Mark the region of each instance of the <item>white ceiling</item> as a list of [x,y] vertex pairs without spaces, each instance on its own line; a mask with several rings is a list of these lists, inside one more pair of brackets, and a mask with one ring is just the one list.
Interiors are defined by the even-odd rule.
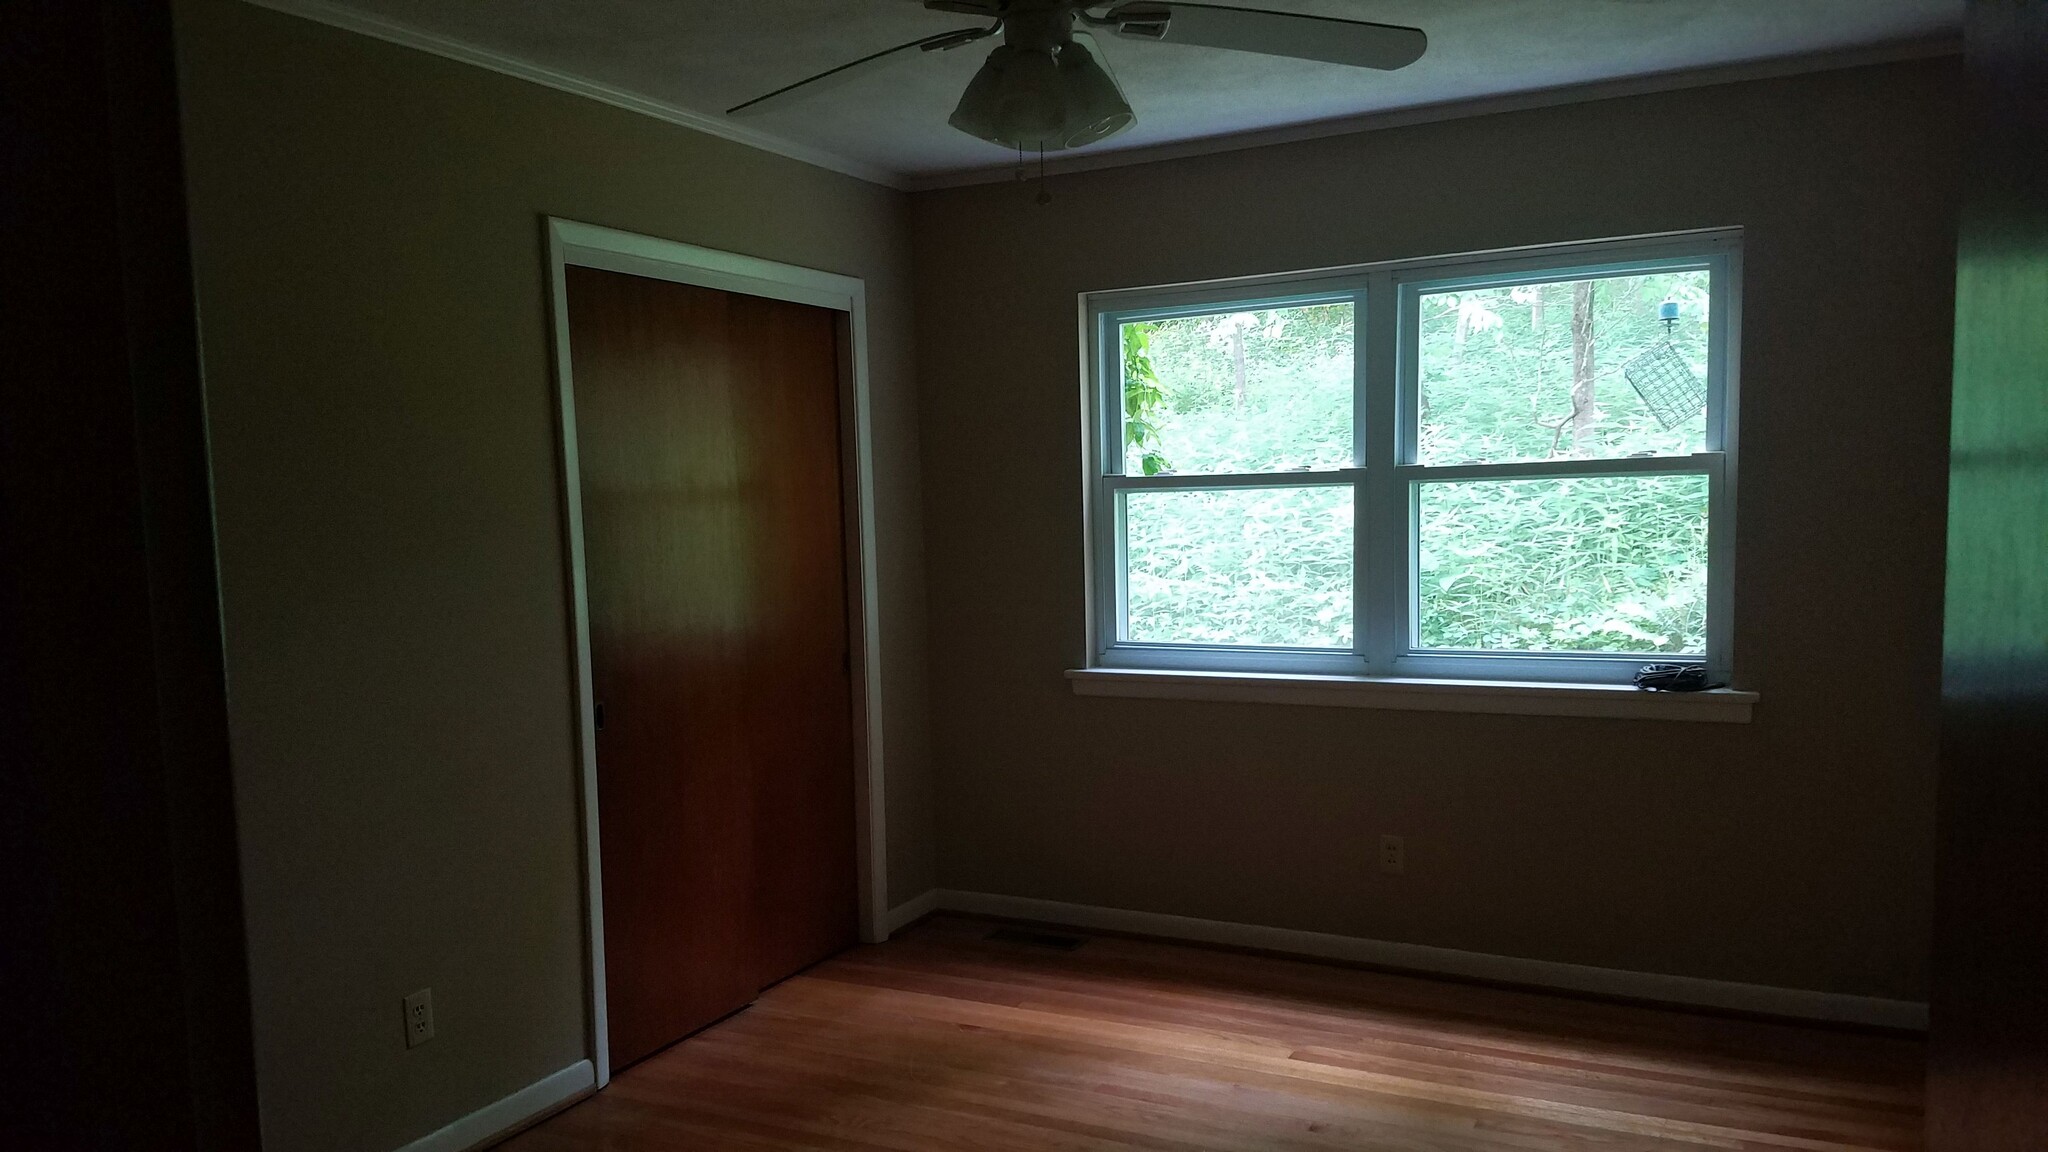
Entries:
[[[1089,151],[1139,147],[1586,83],[1952,36],[1961,28],[1963,0],[1228,0],[1236,4],[1417,26],[1429,34],[1430,49],[1419,63],[1392,74],[1170,44],[1099,40],[1139,117],[1136,128]],[[930,33],[974,25],[972,18],[929,12],[916,0],[314,0],[256,0],[281,9],[341,9],[617,89],[629,94],[716,117],[726,107],[871,52]],[[912,177],[999,166],[1014,159],[1005,150],[949,129],[944,119],[988,50],[985,42],[947,53],[907,53],[895,64],[805,104],[747,120],[746,128],[871,169]]]

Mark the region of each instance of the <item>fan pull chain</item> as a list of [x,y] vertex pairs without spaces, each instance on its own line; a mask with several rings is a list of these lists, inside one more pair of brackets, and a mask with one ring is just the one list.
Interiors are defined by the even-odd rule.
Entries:
[[[1038,168],[1037,173],[1038,190],[1034,200],[1041,206],[1049,204],[1053,199],[1048,187],[1044,148],[1042,144],[1037,149]],[[1016,177],[1017,183],[1024,183],[1032,179],[1028,163],[1025,147],[1021,143],[1017,145],[1018,152]]]

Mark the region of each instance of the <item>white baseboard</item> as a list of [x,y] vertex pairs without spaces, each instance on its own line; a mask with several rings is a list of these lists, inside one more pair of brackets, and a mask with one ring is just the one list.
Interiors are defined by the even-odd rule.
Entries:
[[892,934],[938,909],[941,891],[933,888],[891,909],[887,914],[887,928]]
[[1271,951],[1409,970],[1689,1006],[1910,1030],[1925,1030],[1929,1011],[1924,1003],[1528,959],[1437,947],[986,893],[940,890],[899,907],[900,912],[934,897],[937,909]]
[[551,1110],[595,1089],[594,1067],[589,1060],[582,1060],[514,1093],[460,1118],[446,1126],[403,1147],[399,1152],[467,1152],[506,1135]]

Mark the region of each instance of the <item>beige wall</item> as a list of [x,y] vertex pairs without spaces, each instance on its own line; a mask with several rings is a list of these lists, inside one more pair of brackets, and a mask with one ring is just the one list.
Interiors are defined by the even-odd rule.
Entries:
[[[922,569],[905,202],[900,194],[503,76],[227,0],[177,3],[197,277],[204,338],[263,1123],[267,1149],[392,1149],[584,1057],[581,890],[561,517],[539,218],[547,213],[864,277],[869,287],[886,670],[891,888],[912,895],[933,883],[930,790],[924,743]],[[410,1053],[402,1045],[399,998],[422,985],[434,989],[439,1038]]]
[[[1935,60],[1477,118],[1055,178],[1049,207],[1008,182],[914,196],[936,756],[940,763],[940,880],[944,886],[1623,968],[1909,999],[1923,996],[1928,934],[1947,396],[1954,260],[1956,64]],[[1754,724],[1737,726],[1075,698],[1060,674],[1084,659],[1076,301],[1077,292],[1508,246],[1723,225],[1747,227],[1736,662],[1741,683],[1763,693]],[[1381,876],[1371,858],[1382,831],[1407,837],[1407,875]]]
[[[909,197],[509,78],[227,0],[177,0],[195,250],[205,347],[263,1113],[268,1148],[392,1149],[584,1056],[581,915],[565,596],[539,218],[548,213],[865,277],[870,287],[889,739],[890,883],[895,901],[940,885],[1613,966],[1908,998],[1924,990],[1953,236],[1952,63],[1911,64],[1557,108],[1058,178],[1048,208],[1008,183]],[[1074,297],[1085,290],[1727,223],[1748,227],[1737,665],[1765,700],[1749,727],[1078,699],[1060,675],[1083,658]],[[440,1038],[407,1053],[396,1022],[399,995],[434,987]],[[1381,831],[1408,837],[1408,875],[1383,878],[1370,860]],[[912,365],[912,237],[920,343]],[[934,748],[925,747],[927,650]]]

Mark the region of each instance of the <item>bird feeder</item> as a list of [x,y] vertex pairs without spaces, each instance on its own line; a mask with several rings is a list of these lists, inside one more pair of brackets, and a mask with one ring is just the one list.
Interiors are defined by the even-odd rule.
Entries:
[[1707,386],[1672,342],[1672,332],[1680,318],[1680,302],[1674,298],[1668,298],[1657,306],[1657,319],[1666,327],[1664,340],[1628,361],[1623,367],[1623,373],[1651,413],[1665,429],[1674,430],[1691,421],[1706,408]]

